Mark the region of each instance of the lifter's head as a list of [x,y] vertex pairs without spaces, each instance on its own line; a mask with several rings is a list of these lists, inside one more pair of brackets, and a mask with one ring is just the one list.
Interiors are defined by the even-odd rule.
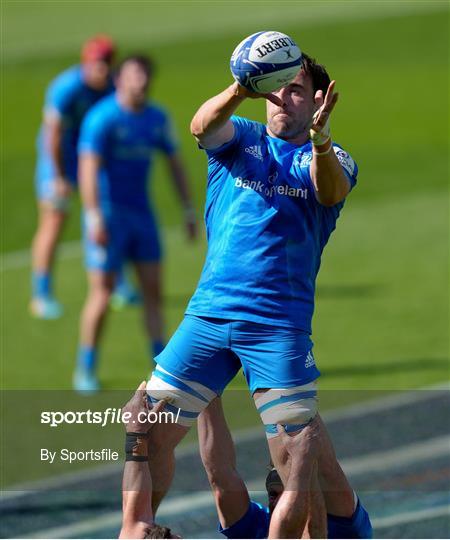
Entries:
[[275,508],[284,489],[281,479],[277,471],[274,467],[272,467],[268,474],[266,478],[266,489],[268,497],[268,506],[271,515]]
[[312,123],[313,115],[317,107],[315,100],[316,92],[320,90],[326,94],[330,82],[330,78],[324,66],[318,63],[306,54],[303,54],[302,67],[293,81],[288,85],[273,93],[281,99],[283,104],[279,106],[267,100],[267,124],[270,135],[297,144],[302,144],[309,139],[309,129]]
[[177,539],[182,538],[172,533],[170,528],[163,526],[159,525],[155,523],[146,529],[144,539],[164,539],[168,538]]
[[111,38],[105,35],[98,35],[85,42],[82,48],[81,55],[81,62],[83,67],[84,77],[87,85],[96,90],[102,90],[106,88],[110,82],[112,66],[116,50],[115,45]]

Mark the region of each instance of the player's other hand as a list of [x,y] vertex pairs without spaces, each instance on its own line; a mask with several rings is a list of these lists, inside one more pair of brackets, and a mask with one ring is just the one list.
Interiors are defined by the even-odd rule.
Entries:
[[108,240],[108,235],[107,231],[101,212],[97,209],[88,209],[86,212],[86,222],[87,232],[90,240],[99,245],[107,246]]
[[277,96],[272,93],[259,93],[253,92],[240,85],[235,81],[230,87],[231,92],[236,96],[248,98],[253,99],[264,98],[278,106],[282,106],[283,104],[282,100]]
[[334,91],[336,82],[334,80],[330,82],[325,98],[324,98],[322,90],[318,90],[315,94],[314,99],[317,108],[313,118],[311,129],[319,133],[325,126],[337,102],[339,95],[338,93]]
[[282,425],[277,425],[277,429],[283,445],[286,451],[292,459],[300,458],[301,459],[318,455],[320,448],[321,437],[322,437],[320,424],[317,415],[309,424],[298,433],[290,436]]
[[122,409],[122,413],[128,413],[129,418],[124,419],[125,428],[127,432],[142,433],[147,433],[154,424],[154,422],[150,422],[148,414],[151,411],[157,414],[163,410],[166,404],[164,400],[158,402],[154,408],[148,403],[146,388],[146,383],[144,380],[138,387],[131,399],[128,402]]
[[66,178],[61,176],[62,177],[58,177],[55,179],[54,188],[55,194],[58,198],[65,199],[69,197],[71,195],[72,191],[72,187],[70,183]]

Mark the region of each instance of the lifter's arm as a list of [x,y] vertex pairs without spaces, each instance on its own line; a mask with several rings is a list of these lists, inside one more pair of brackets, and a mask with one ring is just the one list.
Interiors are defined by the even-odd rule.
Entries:
[[[139,417],[141,413],[147,414],[149,410],[145,389],[146,383],[142,382],[131,399],[122,410],[122,413],[127,413],[129,417],[126,422],[126,434],[133,434],[133,443],[131,448],[127,448],[127,459],[124,470],[122,483],[123,513],[122,526],[119,538],[145,538],[148,530],[154,523],[151,503],[152,483],[148,462],[148,432],[151,427],[147,416]],[[165,407],[165,401],[160,401],[152,411],[158,413]]]
[[48,115],[45,119],[45,124],[46,142],[49,154],[52,161],[55,173],[55,184],[56,192],[59,197],[66,197],[72,190],[71,186],[65,175],[64,163],[62,146],[63,134],[63,126],[62,119],[57,115]]
[[222,92],[208,100],[201,106],[192,119],[190,128],[192,134],[200,145],[204,148],[209,149],[217,148],[229,141],[234,137],[234,127],[230,119],[232,115],[243,101],[247,98],[264,98],[268,99],[276,104],[281,104],[281,100],[272,94],[260,94],[251,92],[235,82]]
[[249,508],[250,501],[247,489],[236,469],[236,460],[234,444],[224,416],[221,399],[217,396],[200,415],[198,421],[198,428],[200,451],[201,457],[212,489],[221,526],[227,528],[233,525],[243,517]]
[[291,437],[287,434],[282,426],[278,426],[279,434],[290,457],[290,471],[286,486],[276,506],[271,519],[269,533],[269,538],[301,538],[308,523],[308,531],[313,528],[318,537],[326,537],[326,515],[323,503],[312,509],[312,502],[317,502],[315,490],[319,489],[317,475],[317,458],[319,438],[318,423],[314,421],[298,434]]

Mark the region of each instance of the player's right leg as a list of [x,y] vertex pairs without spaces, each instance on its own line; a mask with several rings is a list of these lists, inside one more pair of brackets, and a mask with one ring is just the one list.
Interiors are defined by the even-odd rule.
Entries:
[[153,427],[150,433],[149,450],[149,462],[153,484],[152,506],[155,513],[171,484],[175,469],[174,449],[190,428],[196,422],[199,415],[217,395],[221,393],[240,368],[240,361],[228,348],[229,328],[229,321],[206,318],[187,315],[182,322],[161,354],[155,359],[157,364],[147,387],[147,391],[153,403],[163,399],[167,400],[166,410],[178,414],[178,422],[174,424],[162,424]]
[[67,216],[69,200],[68,196],[62,196],[55,191],[55,182],[48,164],[40,160],[36,172],[36,185],[39,217],[38,226],[32,242],[32,299],[30,305],[30,311],[36,317],[46,319],[54,319],[60,317],[62,313],[62,306],[53,298],[52,281],[52,273],[55,254],[58,242]]

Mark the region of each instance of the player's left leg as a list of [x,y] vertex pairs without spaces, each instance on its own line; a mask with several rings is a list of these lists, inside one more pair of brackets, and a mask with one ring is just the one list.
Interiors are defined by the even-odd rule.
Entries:
[[149,355],[152,360],[161,353],[165,345],[162,306],[162,270],[161,266],[162,250],[155,218],[149,211],[127,215],[126,219],[130,232],[130,239],[127,249],[127,258],[134,263],[141,288],[144,313],[144,320],[149,339]]
[[108,308],[110,298],[115,282],[115,272],[104,272],[100,270],[94,270],[88,272],[89,291],[81,314],[80,325],[80,338],[77,359],[77,365],[74,377],[74,386],[77,391],[94,391],[98,390],[99,386],[96,374],[98,347],[101,332]]
[[152,357],[158,356],[164,347],[164,330],[162,307],[162,277],[161,264],[158,262],[136,262],[135,266],[138,278],[141,286],[144,314],[144,321],[147,333],[151,341],[151,349],[150,353]]

